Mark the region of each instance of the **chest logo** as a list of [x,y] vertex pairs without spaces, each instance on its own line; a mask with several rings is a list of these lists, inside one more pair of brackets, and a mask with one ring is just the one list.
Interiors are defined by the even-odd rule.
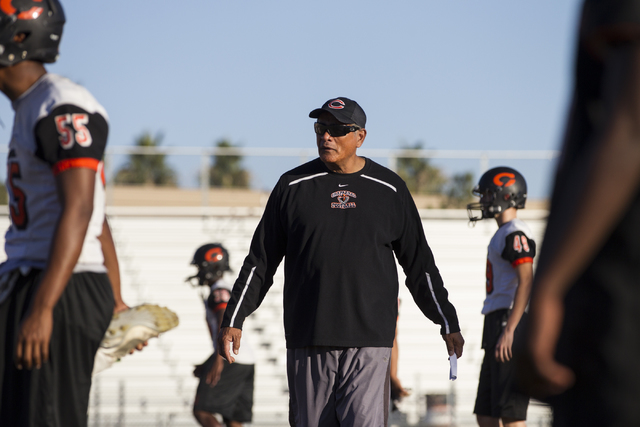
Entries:
[[331,198],[337,200],[337,202],[331,202],[331,208],[336,209],[341,209],[356,208],[356,203],[349,200],[357,198],[356,194],[352,192],[344,190],[340,190],[342,191],[337,191],[331,194]]

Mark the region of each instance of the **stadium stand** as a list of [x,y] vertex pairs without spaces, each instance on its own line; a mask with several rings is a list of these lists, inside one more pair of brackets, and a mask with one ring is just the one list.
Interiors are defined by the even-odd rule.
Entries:
[[[251,237],[261,215],[261,208],[183,208],[155,207],[151,208],[111,207],[108,211],[121,265],[123,297],[129,305],[151,303],[169,307],[179,315],[180,323],[177,328],[151,341],[143,351],[124,358],[111,368],[97,375],[92,388],[89,414],[90,426],[197,426],[191,412],[197,381],[192,374],[193,368],[208,357],[212,349],[204,318],[204,310],[199,289],[193,288],[184,279],[196,272],[189,263],[195,249],[206,242],[222,242],[230,251],[231,269],[238,271],[248,250]],[[393,414],[390,425],[408,425],[425,426],[434,419],[427,411],[428,396],[445,395],[445,426],[476,426],[472,412],[482,354],[480,347],[482,323],[481,307],[484,296],[484,276],[487,243],[497,227],[493,221],[482,221],[473,228],[469,227],[465,210],[421,210],[424,228],[453,302],[458,310],[461,326],[466,342],[464,354],[458,365],[458,379],[454,382],[448,381],[449,363],[439,329],[422,315],[403,284],[404,278],[401,271],[399,333],[400,356],[399,376],[405,387],[411,389],[411,395],[400,404],[400,413]],[[273,286],[262,305],[245,323],[245,333],[251,339],[257,355],[254,418],[253,426],[286,426],[288,409],[284,337],[282,322],[282,297],[283,275],[280,267]],[[540,248],[547,211],[526,210],[518,214],[530,225]],[[530,406],[528,426],[550,426],[550,412],[544,405],[535,402]],[[7,228],[6,211],[0,218],[0,228]],[[225,279],[234,281],[233,272]]]

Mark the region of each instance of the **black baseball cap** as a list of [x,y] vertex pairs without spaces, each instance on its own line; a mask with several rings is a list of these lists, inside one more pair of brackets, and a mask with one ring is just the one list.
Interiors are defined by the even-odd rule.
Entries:
[[364,111],[357,102],[345,97],[340,97],[336,98],[333,98],[325,102],[322,107],[314,110],[309,113],[309,118],[318,118],[323,112],[327,112],[333,115],[336,119],[342,123],[350,124],[352,123],[362,128],[365,128],[366,120],[366,115]]

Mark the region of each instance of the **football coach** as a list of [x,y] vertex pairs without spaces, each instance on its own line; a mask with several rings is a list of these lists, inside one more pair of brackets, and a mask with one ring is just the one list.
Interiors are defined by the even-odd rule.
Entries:
[[420,309],[430,320],[439,325],[449,355],[461,356],[464,344],[455,309],[451,303],[424,233],[420,216],[406,184],[396,173],[356,153],[366,138],[366,115],[358,103],[345,97],[332,98],[308,116],[317,119],[314,126],[319,157],[283,174],[271,194],[234,287],[222,322],[218,349],[230,363],[240,346],[243,322],[260,304],[271,286],[278,265],[285,257],[284,320],[287,354],[287,369],[290,397],[290,424],[298,427],[329,426],[386,426],[388,417],[390,356],[395,334],[399,285],[395,257],[404,270],[407,286]]

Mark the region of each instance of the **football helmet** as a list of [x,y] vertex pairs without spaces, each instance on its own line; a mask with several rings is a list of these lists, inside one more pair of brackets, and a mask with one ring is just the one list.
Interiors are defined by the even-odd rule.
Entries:
[[187,278],[187,282],[197,278],[197,286],[210,286],[222,277],[225,271],[231,271],[229,264],[229,258],[228,251],[220,243],[210,243],[202,246],[197,249],[191,262],[191,265],[195,265],[198,269],[197,275]]
[[[513,207],[517,209],[524,209],[527,196],[527,186],[524,178],[517,170],[507,167],[496,167],[484,173],[472,191],[475,196],[480,197],[480,201],[476,203],[471,203],[467,205],[469,220],[473,222],[488,218],[492,218],[509,208]],[[481,211],[481,215],[473,214],[477,210]]]
[[[52,63],[56,61],[59,53],[59,46],[65,22],[65,16],[61,5],[58,0],[1,0],[0,5],[0,66],[10,66],[25,60],[32,60],[47,63]],[[20,34],[24,34],[25,38],[19,42],[15,37]]]

